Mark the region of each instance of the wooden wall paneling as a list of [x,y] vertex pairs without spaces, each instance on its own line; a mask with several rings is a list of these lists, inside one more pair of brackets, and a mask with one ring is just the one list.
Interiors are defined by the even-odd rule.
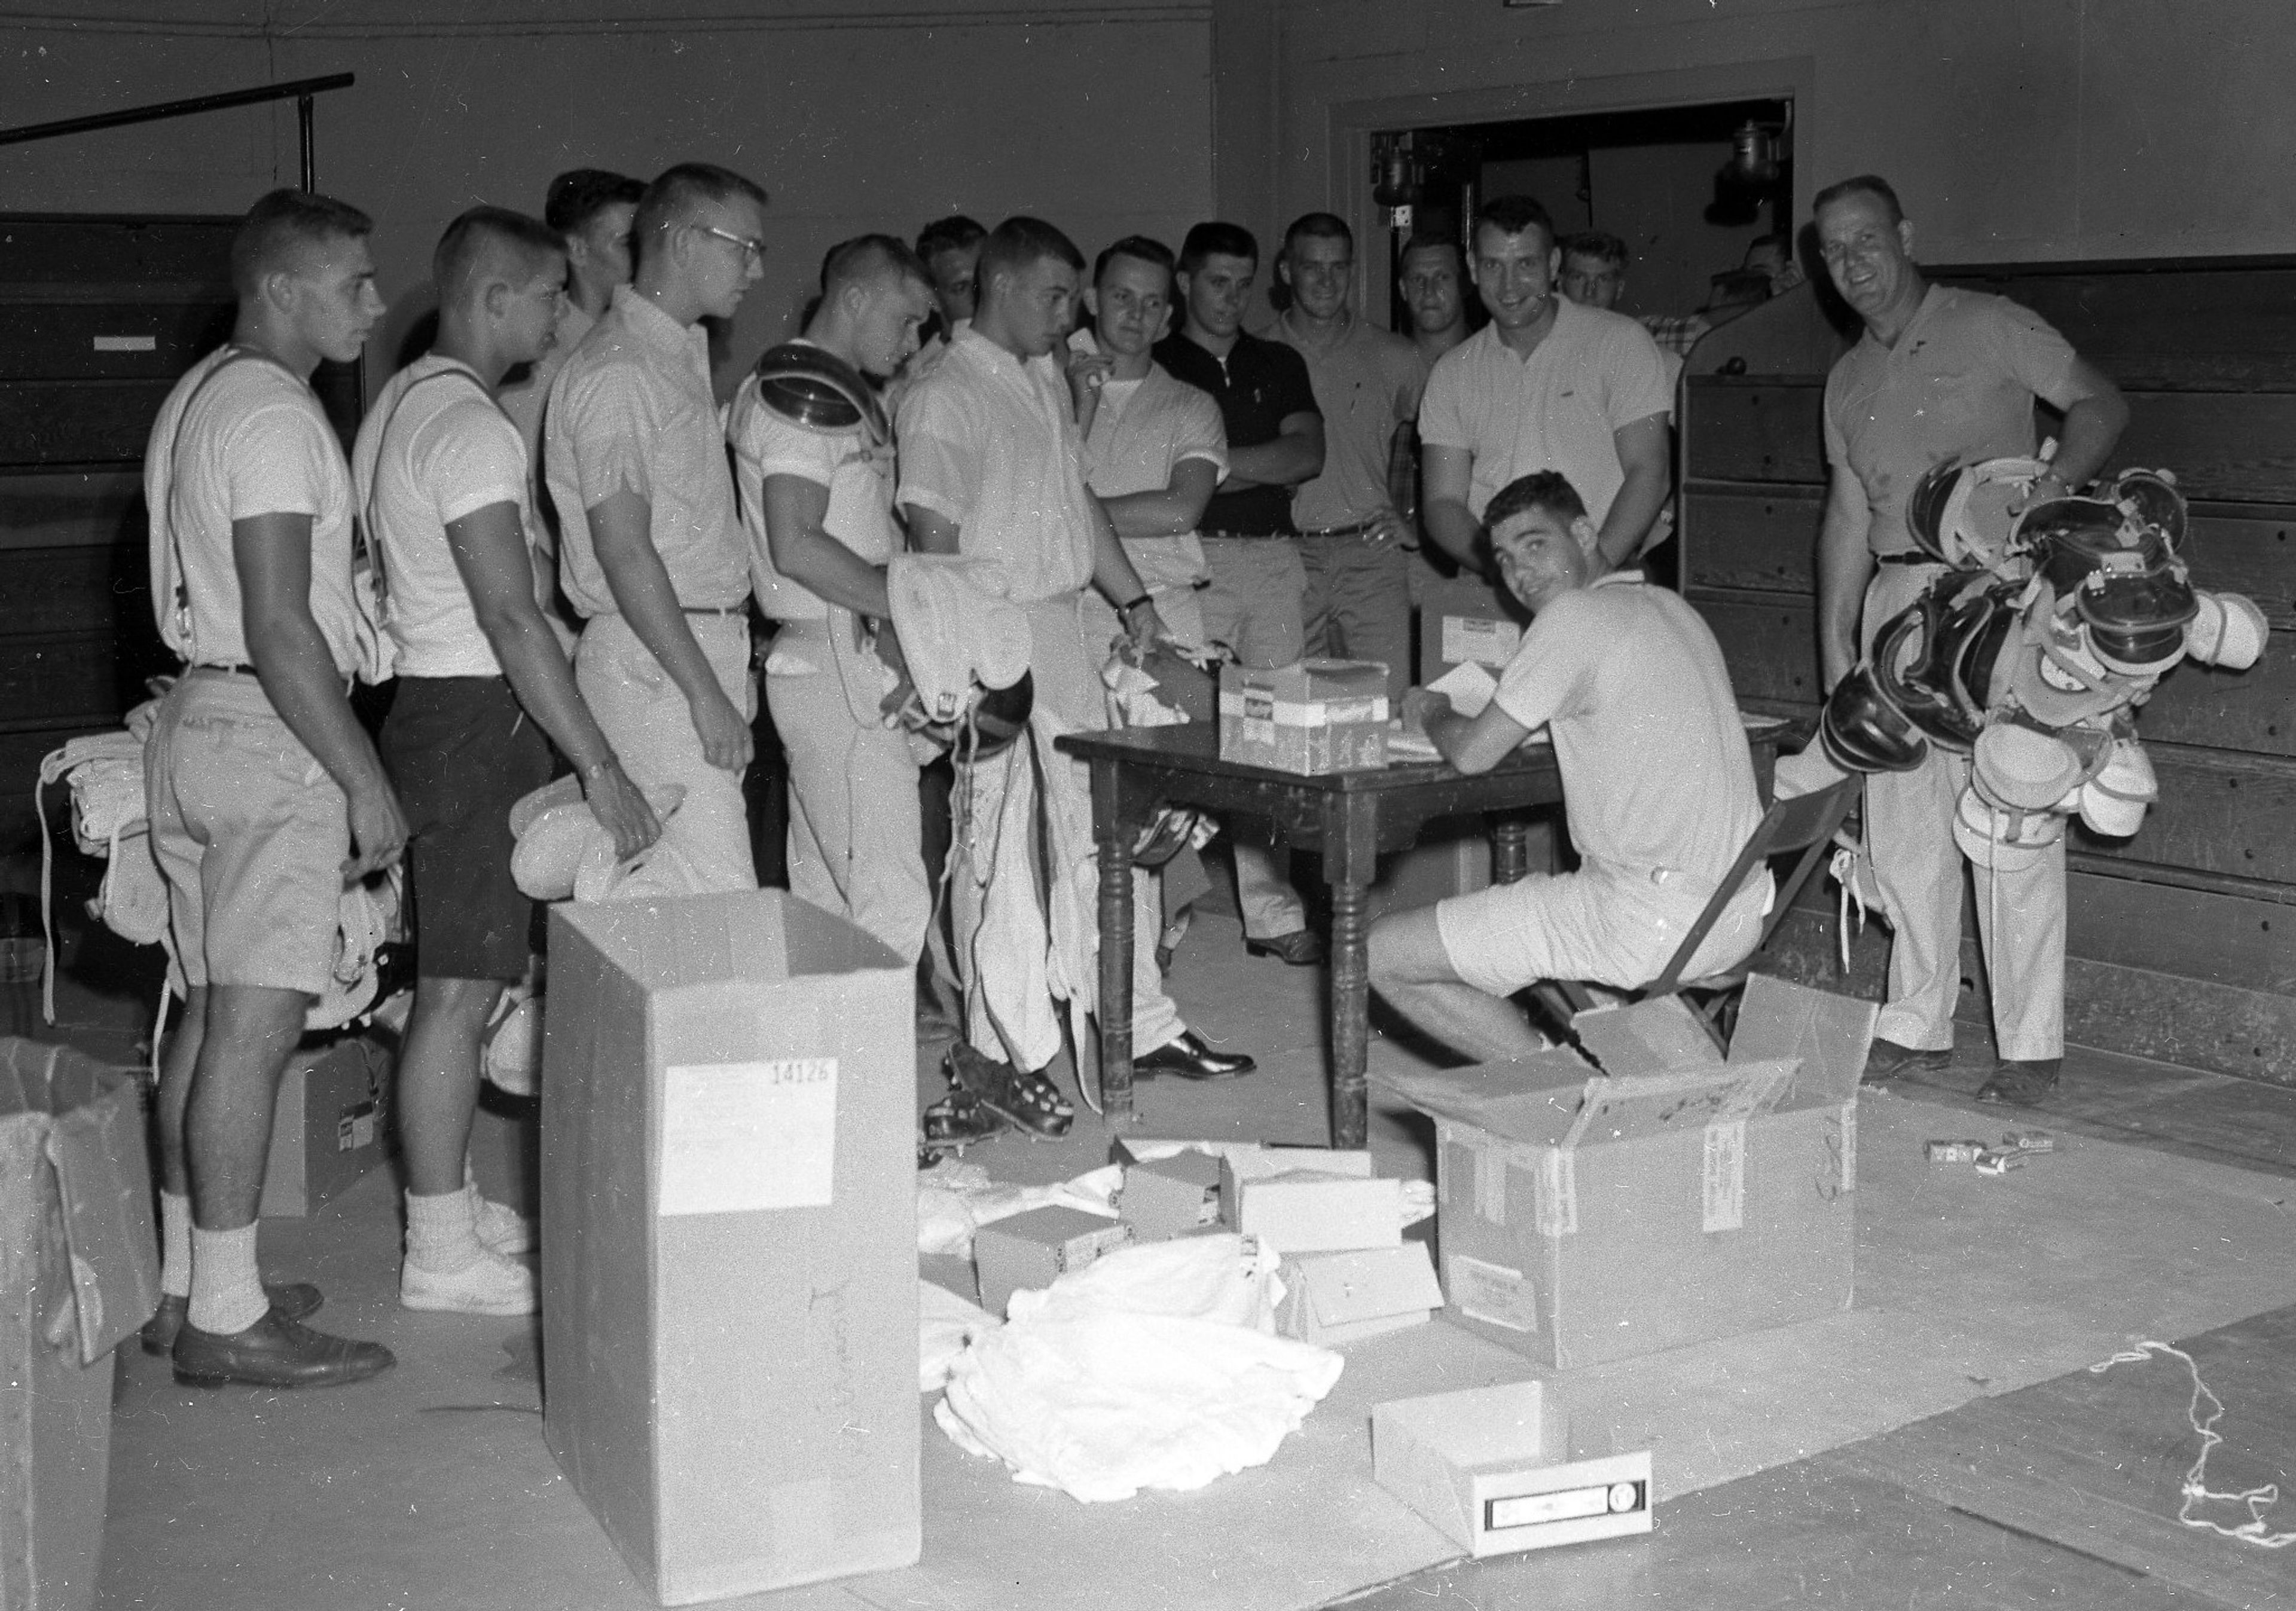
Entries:
[[1807,598],[1744,594],[1724,596],[1702,594],[1691,600],[1717,636],[1739,699],[1815,707],[1821,699],[1814,626],[1815,605]]
[[2075,871],[2069,874],[2068,951],[2070,954],[2118,967],[2177,975],[2245,990],[2296,996],[2296,906]]
[[0,638],[0,731],[18,731],[84,724],[100,726],[113,724],[129,703],[141,697],[141,676],[135,669],[119,665],[111,633]]
[[[132,553],[109,545],[55,549],[0,548],[0,634],[134,632],[139,621],[150,624],[148,574],[140,548]],[[132,570],[122,562],[133,559]]]
[[0,473],[0,550],[124,544],[143,554],[148,536],[140,466],[116,469]]
[[101,301],[19,301],[0,325],[0,374],[13,380],[77,379],[158,379],[169,381],[230,337],[236,312],[230,303],[105,299]]
[[2084,850],[2119,861],[2192,869],[2230,877],[2296,884],[2296,836],[2288,827],[2296,818],[2296,762],[2152,742],[2147,747],[2158,775],[2161,794],[2136,835],[2126,840],[2097,838],[2076,824],[2072,842]]
[[2077,271],[2039,275],[1986,275],[1981,270],[1941,275],[1948,282],[2007,297],[2046,319],[2086,357],[2125,388],[2207,388],[2249,390],[2296,387],[2296,268],[2245,266],[2157,270],[2153,272]]
[[2252,505],[2231,508],[2202,504],[2193,511],[2192,528],[2184,553],[2197,586],[2246,593],[2259,604],[2276,631],[2296,630],[2296,542],[2292,542],[2292,532],[2296,532],[2296,510]]
[[228,217],[160,216],[131,217],[101,215],[17,214],[0,216],[0,299],[28,288],[132,284],[145,290],[164,287],[232,300],[228,249],[241,221]]
[[172,379],[69,381],[25,381],[0,379],[0,465],[20,467],[140,463],[152,421],[173,385]]
[[1756,486],[1691,481],[1683,492],[1686,588],[1812,594],[1815,550],[1824,501],[1822,490],[1788,485]]
[[1686,475],[1693,478],[1761,482],[1796,482],[1822,487],[1827,478],[1821,435],[1823,380],[1743,380],[1726,377],[1691,376],[1686,380],[1687,411],[1694,425],[1685,431]]
[[2296,393],[2211,391],[2180,392],[2128,390],[2132,417],[2113,456],[2113,464],[2170,469],[2189,498],[2272,503],[2296,503]]
[[2146,740],[2281,756],[2296,756],[2296,643],[2282,639],[2268,646],[2264,658],[2244,673],[2206,667],[2187,659],[2164,677],[2137,716],[2137,731]]

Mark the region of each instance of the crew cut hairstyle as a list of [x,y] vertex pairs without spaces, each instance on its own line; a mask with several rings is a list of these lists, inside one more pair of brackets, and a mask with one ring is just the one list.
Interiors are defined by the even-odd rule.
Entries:
[[977,286],[984,298],[989,293],[994,278],[1000,274],[1016,274],[1025,272],[1045,258],[1056,258],[1081,274],[1086,261],[1068,236],[1052,224],[1026,215],[1008,217],[985,237],[977,270]]
[[498,206],[482,205],[466,210],[447,225],[433,253],[433,278],[442,307],[456,303],[470,293],[474,278],[484,271],[489,260],[491,247],[506,246],[525,264],[537,268],[554,258],[562,261],[565,250],[563,235],[543,221]]
[[968,216],[957,213],[926,225],[917,236],[914,249],[917,256],[926,261],[942,251],[970,251],[986,238],[988,232],[985,226]]
[[1161,268],[1169,279],[1176,271],[1176,260],[1169,248],[1152,238],[1132,234],[1113,242],[1099,254],[1093,266],[1092,282],[1096,286],[1103,277],[1111,263],[1117,258],[1128,258]]
[[644,198],[647,187],[642,180],[606,170],[582,168],[564,172],[552,180],[546,192],[543,221],[562,234],[570,235],[585,227],[603,208],[619,203],[638,204]]
[[836,243],[825,255],[821,266],[821,287],[824,297],[833,295],[848,284],[869,281],[889,271],[931,289],[931,279],[924,260],[906,242],[885,233],[866,233]]
[[1879,176],[1866,174],[1852,176],[1822,189],[1814,198],[1812,210],[1813,217],[1835,202],[1855,194],[1868,194],[1882,202],[1891,226],[1903,222],[1905,216],[1898,197],[1890,184]]
[[1590,258],[1604,265],[1623,269],[1628,263],[1628,254],[1625,242],[1616,235],[1598,231],[1586,231],[1568,236],[1558,243],[1566,259],[1572,257]]
[[724,204],[743,197],[763,207],[768,204],[767,192],[746,176],[718,166],[703,163],[684,163],[674,166],[656,177],[644,190],[635,220],[634,234],[644,241],[670,224],[681,222],[686,210],[703,203]]
[[1455,266],[1464,271],[1465,254],[1459,241],[1447,233],[1441,234],[1422,230],[1416,231],[1408,237],[1397,258],[1399,277],[1403,271],[1401,266],[1406,264],[1411,254],[1415,251],[1447,250],[1453,254]]
[[1486,538],[1506,520],[1534,511],[1546,513],[1567,528],[1575,520],[1586,518],[1587,511],[1579,495],[1565,477],[1554,470],[1530,472],[1505,486],[1493,498],[1484,511],[1483,523]]
[[1295,241],[1302,238],[1335,239],[1346,244],[1351,254],[1354,249],[1354,235],[1347,223],[1336,215],[1326,211],[1316,211],[1303,215],[1288,225],[1283,237],[1283,249],[1288,252]]
[[1245,258],[1257,265],[1260,255],[1255,237],[1242,225],[1216,220],[1199,223],[1191,228],[1185,238],[1178,260],[1179,271],[1193,274],[1213,254]]
[[1509,195],[1493,198],[1478,209],[1474,216],[1474,228],[1492,227],[1504,235],[1520,235],[1535,226],[1541,231],[1551,248],[1555,240],[1554,227],[1547,210],[1534,198],[1525,195]]
[[357,208],[329,197],[291,188],[280,188],[259,198],[245,215],[230,248],[230,267],[235,293],[242,298],[254,294],[265,276],[285,266],[296,249],[336,240],[365,238],[373,233],[373,218]]

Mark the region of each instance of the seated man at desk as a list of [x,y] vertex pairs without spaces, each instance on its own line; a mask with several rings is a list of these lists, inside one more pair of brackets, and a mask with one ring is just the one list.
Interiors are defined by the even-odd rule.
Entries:
[[[1412,689],[1402,705],[1405,725],[1422,729],[1452,766],[1467,774],[1488,773],[1534,734],[1551,737],[1579,871],[1528,879],[1383,917],[1369,934],[1370,983],[1401,1015],[1443,1043],[1481,1062],[1531,1054],[1548,1044],[1508,998],[1541,978],[1578,979],[1631,990],[1658,977],[1761,819],[1751,755],[1718,645],[1702,619],[1675,593],[1646,584],[1635,569],[1604,573],[1595,528],[1578,494],[1562,475],[1544,470],[1521,478],[1496,493],[1485,512],[1485,533],[1505,583],[1534,617],[1488,703],[1472,716],[1431,689]],[[1748,881],[1701,945],[1692,976],[1733,966],[1756,945],[1772,889],[1767,875]]]

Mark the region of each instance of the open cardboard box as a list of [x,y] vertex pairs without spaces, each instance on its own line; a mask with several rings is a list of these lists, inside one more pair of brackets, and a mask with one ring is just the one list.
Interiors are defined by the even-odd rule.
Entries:
[[[1379,1076],[1381,1082],[1436,1120],[1439,1227],[1447,1318],[1549,1366],[1580,1367],[1796,1321],[1849,1306],[1855,1273],[1856,1100],[1876,1009],[1871,1004],[1759,976],[1749,981],[1728,1058],[1696,1051],[1682,1034],[1682,1003],[1662,1001],[1613,1010],[1597,1036],[1612,1048],[1610,1076],[1566,1049],[1463,1070]],[[1641,1033],[1625,1033],[1635,1016],[1648,1021]]]

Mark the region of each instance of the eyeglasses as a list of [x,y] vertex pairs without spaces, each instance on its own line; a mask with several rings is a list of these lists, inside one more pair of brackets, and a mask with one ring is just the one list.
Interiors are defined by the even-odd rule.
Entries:
[[767,249],[763,241],[699,223],[692,223],[685,226],[735,246],[741,252],[745,265],[753,263],[762,266]]

